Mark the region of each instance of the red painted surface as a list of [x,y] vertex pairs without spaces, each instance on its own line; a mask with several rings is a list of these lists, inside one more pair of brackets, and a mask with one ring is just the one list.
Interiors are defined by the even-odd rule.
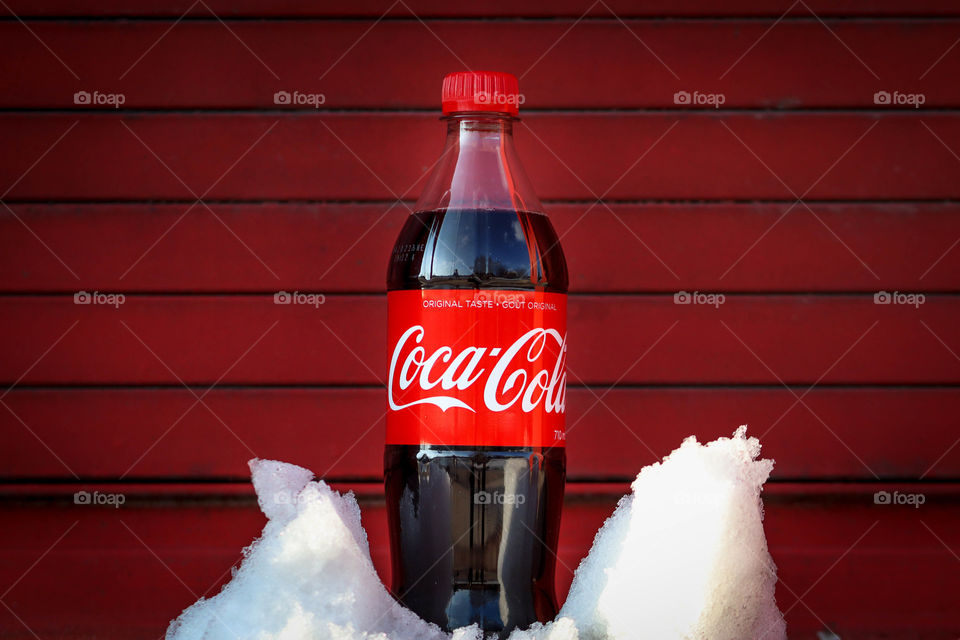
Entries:
[[[517,130],[518,146],[540,198],[592,200],[601,195],[611,199],[812,199],[951,199],[960,195],[959,164],[949,148],[960,148],[960,120],[948,113],[858,112],[714,113],[694,110],[673,112],[534,113],[527,116]],[[27,200],[188,200],[203,196],[210,199],[389,199],[418,193],[423,176],[441,151],[442,134],[435,114],[405,113],[170,113],[156,114],[94,113],[82,112],[6,113],[6,143],[20,153],[0,155],[0,184],[13,184],[7,198]],[[23,174],[47,150],[42,162]]]
[[649,16],[657,17],[690,15],[698,17],[751,16],[777,17],[784,16],[811,18],[811,12],[820,16],[948,16],[960,13],[956,4],[947,0],[928,0],[906,3],[901,0],[880,0],[867,4],[854,0],[811,0],[800,5],[790,0],[738,0],[720,5],[704,0],[658,0],[640,4],[623,0],[608,0],[601,4],[580,3],[570,0],[526,2],[521,5],[507,0],[491,0],[481,5],[435,0],[410,0],[400,4],[387,0],[361,0],[345,5],[334,3],[314,3],[307,0],[285,0],[277,2],[266,0],[212,0],[196,6],[188,0],[159,1],[111,0],[105,2],[57,0],[35,2],[16,0],[7,4],[20,16],[150,16],[211,18],[211,12],[221,16],[363,17],[374,18],[383,16],[392,18],[469,17],[503,16],[508,17],[591,17],[609,19],[614,17]]
[[[954,80],[960,70],[960,56],[948,56],[925,76],[927,69],[956,39],[960,21],[833,21],[828,27],[815,20],[787,22],[768,32],[768,21],[633,21],[623,24],[613,19],[586,22],[571,30],[574,20],[527,23],[511,21],[499,25],[498,36],[513,44],[508,48],[490,48],[487,24],[455,21],[441,22],[431,27],[439,39],[455,44],[456,54],[474,68],[527,70],[522,86],[526,106],[533,109],[675,107],[674,92],[724,93],[723,108],[859,107],[877,110],[873,94],[879,90],[926,94],[925,107],[959,106],[960,88]],[[34,32],[70,64],[81,79],[74,79],[27,30],[14,21],[0,26],[0,57],[20,56],[25,64],[4,67],[0,80],[9,90],[0,97],[3,107],[71,107],[75,90],[121,92],[128,98],[123,107],[275,108],[274,92],[282,90],[324,94],[323,108],[415,108],[436,111],[440,95],[438,82],[451,67],[452,59],[420,45],[430,34],[415,19],[385,23],[362,38],[370,23],[279,22],[266,29],[257,22],[234,22],[227,29],[217,21],[184,22],[164,36],[168,22],[106,23],[46,22],[33,25]],[[390,60],[378,78],[356,75],[356,61]],[[618,60],[617,74],[594,74],[596,60]],[[342,52],[355,43],[349,63],[334,65]],[[158,44],[135,67],[130,66],[153,42]],[[209,49],[201,64],[195,64],[197,49]],[[246,53],[237,38],[249,45],[257,57]],[[754,55],[740,56],[755,43]],[[553,45],[550,55],[537,62],[543,52]]]
[[[0,594],[0,636],[156,637],[183,607],[217,587],[264,522],[252,503],[245,462],[254,455],[297,462],[361,494],[375,565],[388,567],[379,484],[383,432],[386,260],[407,208],[440,149],[439,79],[464,65],[522,72],[525,116],[517,135],[525,164],[563,239],[571,269],[568,503],[561,540],[561,565],[573,569],[634,473],[693,434],[711,440],[746,422],[778,464],[765,494],[767,534],[779,571],[778,601],[787,614],[791,637],[812,638],[827,625],[844,638],[956,638],[960,633],[957,609],[960,403],[960,159],[959,5],[941,0],[860,2],[545,2],[263,2],[20,2],[7,5],[30,29],[12,17],[0,23],[0,199],[0,280]],[[123,492],[131,502],[118,510],[74,507],[69,496],[79,488]],[[324,109],[295,111],[272,103],[276,90],[324,93]],[[125,93],[124,109],[96,109],[72,103],[76,90]],[[925,493],[921,509],[874,506],[872,492],[881,490]],[[722,109],[675,105],[676,91],[723,92]],[[323,293],[319,308],[272,304],[275,291]],[[123,292],[121,307],[73,304],[77,291]],[[874,105],[876,91],[924,94],[923,107]],[[873,304],[878,291],[924,293],[920,307]],[[720,307],[673,304],[679,291],[725,294]]]
[[[875,304],[873,293],[837,296],[729,295],[723,304],[676,304],[672,295],[638,296],[571,296],[568,303],[570,347],[568,360],[569,382],[576,384],[882,384],[952,384],[960,380],[960,362],[944,345],[960,345],[960,299],[952,295],[929,295],[921,306]],[[0,379],[13,381],[26,370],[21,382],[28,384],[382,384],[386,369],[386,304],[384,295],[329,296],[319,305],[276,305],[272,294],[236,296],[127,296],[122,304],[75,304],[73,296],[9,296],[0,298],[6,331],[0,335],[0,347],[7,356],[0,363]],[[41,360],[35,360],[55,343]]]
[[[838,204],[810,203],[809,208],[790,204],[587,204],[547,203],[547,208],[571,263],[571,289],[578,292],[775,291],[956,291],[960,251],[947,251],[960,233],[960,207],[953,203],[908,203]],[[226,291],[235,292],[316,291],[382,293],[387,257],[408,211],[402,204],[283,204],[275,203],[211,204],[210,210],[185,204],[10,204],[14,212],[70,267],[69,271],[12,215],[0,216],[0,276],[9,291],[74,292],[79,286],[70,269],[87,289],[129,292]]]
[[[202,395],[206,388],[126,388],[16,389],[3,400],[61,459],[60,463],[9,411],[0,412],[0,429],[6,436],[0,452],[4,480],[67,477],[70,468],[82,478],[152,480],[168,478],[248,480],[247,460],[254,456],[292,461],[328,478],[377,478],[381,473],[386,403],[384,390],[372,388],[214,388],[199,405],[191,392]],[[730,435],[737,424],[748,423],[750,433],[763,437],[763,454],[776,460],[774,479],[846,478],[858,480],[912,478],[951,480],[960,475],[960,446],[950,448],[958,437],[955,411],[960,401],[960,392],[954,387],[817,387],[805,395],[807,387],[591,388],[571,387],[568,393],[568,473],[572,480],[631,479],[642,467],[669,453],[688,435],[694,434],[702,441]],[[63,415],[70,414],[69,428],[64,427]]]

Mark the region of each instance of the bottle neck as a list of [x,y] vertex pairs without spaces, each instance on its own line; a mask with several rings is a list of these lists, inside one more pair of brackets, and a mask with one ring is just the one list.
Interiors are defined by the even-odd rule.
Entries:
[[463,210],[474,209],[487,210],[500,209],[542,212],[542,206],[536,196],[523,169],[514,145],[513,126],[516,119],[506,114],[486,113],[456,113],[447,117],[447,135],[443,153],[433,169],[423,192],[416,206],[416,210],[459,209]]
[[486,134],[488,139],[492,136],[496,136],[502,140],[510,135],[512,144],[513,123],[516,119],[506,114],[488,113],[461,113],[445,116],[441,118],[447,122],[447,135],[459,138],[482,132]]

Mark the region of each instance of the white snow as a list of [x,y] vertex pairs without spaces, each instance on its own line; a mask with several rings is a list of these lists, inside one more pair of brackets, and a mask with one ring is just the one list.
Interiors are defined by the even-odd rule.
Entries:
[[761,489],[773,466],[772,460],[757,460],[760,450],[759,440],[745,437],[745,426],[733,435],[701,446],[692,436],[660,463],[643,468],[632,486],[632,494],[621,499],[619,507],[598,533],[590,553],[577,570],[568,598],[558,616],[573,618],[582,638],[610,639],[647,638],[708,638],[712,640],[772,639],[785,637],[785,625],[774,600],[775,567],[767,549],[762,523]]
[[[555,621],[514,632],[509,640],[730,639],[785,639],[785,625],[774,601],[775,568],[767,550],[759,494],[771,470],[773,461],[758,460],[760,444],[741,427],[734,435],[700,446],[692,436],[660,463],[644,467],[615,512],[598,533],[590,552],[577,569],[568,599]],[[269,519],[260,538],[244,551],[245,559],[228,584],[215,597],[199,600],[169,625],[167,640],[271,639],[392,640],[481,640],[476,626],[447,634],[394,602],[374,570],[358,506],[352,494],[341,496],[305,469],[281,462],[253,460],[250,465],[260,507]]]
[[[445,639],[449,636],[396,603],[379,580],[371,561],[366,534],[361,525],[359,508],[352,494],[341,496],[322,481],[312,482],[312,473],[302,468],[281,462],[253,460],[250,465],[260,506],[269,519],[260,538],[244,551],[244,560],[229,583],[215,597],[199,600],[170,625],[166,638],[180,640],[232,640],[237,638],[290,640],[306,638],[401,640],[406,638]],[[476,635],[468,632],[456,636],[457,640],[473,639]]]

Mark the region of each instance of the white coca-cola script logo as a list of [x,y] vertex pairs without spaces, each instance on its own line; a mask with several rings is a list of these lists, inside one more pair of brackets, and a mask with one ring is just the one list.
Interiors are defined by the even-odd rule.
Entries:
[[[475,408],[452,393],[466,391],[478,383],[483,387],[482,399],[487,409],[494,412],[505,411],[519,403],[523,412],[528,413],[540,406],[548,413],[564,413],[566,372],[565,374],[566,337],[554,329],[536,328],[525,333],[506,349],[470,346],[455,354],[451,346],[441,346],[429,354],[422,344],[426,332],[422,325],[414,325],[405,331],[398,340],[391,356],[388,385],[389,406],[393,410],[424,404],[435,405],[445,412],[454,407],[476,412]],[[418,399],[401,404],[395,400],[395,385],[403,392],[415,384],[419,391]],[[556,358],[551,367],[549,361],[554,353]],[[431,392],[437,388],[450,394]],[[475,393],[461,395],[476,397]]]

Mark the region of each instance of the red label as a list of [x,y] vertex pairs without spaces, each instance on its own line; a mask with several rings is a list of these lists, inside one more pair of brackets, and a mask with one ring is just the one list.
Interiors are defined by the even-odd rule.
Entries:
[[387,444],[422,444],[460,446],[505,446],[538,447],[564,446],[566,327],[566,294],[496,290],[407,290],[389,292]]

